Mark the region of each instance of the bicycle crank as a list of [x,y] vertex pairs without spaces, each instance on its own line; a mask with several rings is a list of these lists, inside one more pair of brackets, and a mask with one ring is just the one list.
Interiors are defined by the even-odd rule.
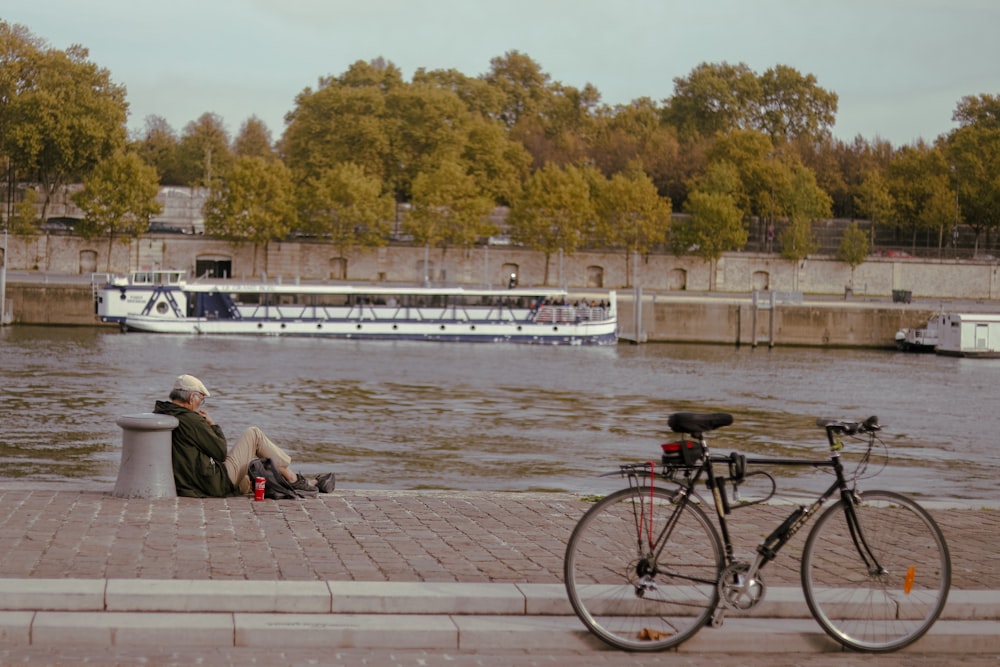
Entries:
[[749,610],[763,600],[766,590],[766,586],[759,573],[754,577],[748,577],[749,564],[742,562],[734,562],[723,570],[718,581],[718,589],[721,601],[726,607],[737,610]]

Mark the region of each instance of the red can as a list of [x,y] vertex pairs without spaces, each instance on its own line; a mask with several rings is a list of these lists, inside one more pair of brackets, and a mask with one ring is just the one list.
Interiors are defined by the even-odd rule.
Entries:
[[254,493],[254,497],[255,501],[263,501],[264,499],[266,484],[266,477],[255,477]]

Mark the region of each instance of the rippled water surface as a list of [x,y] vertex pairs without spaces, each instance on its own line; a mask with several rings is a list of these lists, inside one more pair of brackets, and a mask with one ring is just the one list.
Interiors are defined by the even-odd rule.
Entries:
[[[0,419],[0,453],[5,463],[0,477],[52,481],[114,483],[120,456],[121,429],[114,422],[119,415],[150,411],[156,399],[165,399],[176,374],[197,374],[213,391],[207,407],[232,439],[248,425],[259,425],[287,449],[306,472],[336,470],[341,486],[402,489],[557,490],[599,494],[621,485],[620,479],[598,477],[621,462],[657,459],[671,411],[731,411],[737,421],[713,436],[715,452],[738,450],[760,456],[824,456],[824,434],[814,426],[817,417],[860,419],[876,413],[884,424],[889,463],[873,486],[888,487],[932,499],[997,500],[1000,458],[997,394],[1000,360],[970,360],[876,351],[649,344],[599,348],[262,338],[125,335],[102,329],[16,326],[0,330],[0,376],[5,394]],[[782,490],[816,489],[825,484],[823,473],[779,470]]]

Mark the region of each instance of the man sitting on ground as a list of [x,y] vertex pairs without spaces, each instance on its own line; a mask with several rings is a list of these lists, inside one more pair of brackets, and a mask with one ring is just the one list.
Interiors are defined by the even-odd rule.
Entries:
[[315,490],[314,483],[295,473],[290,467],[291,457],[273,442],[256,426],[245,430],[232,448],[227,451],[227,441],[221,427],[215,423],[204,409],[204,405],[210,394],[205,385],[196,377],[186,374],[178,377],[169,395],[169,401],[156,401],[153,413],[169,415],[177,418],[179,423],[172,433],[172,462],[177,495],[193,497],[224,497],[249,493],[253,486],[247,475],[248,466],[254,458],[271,458],[283,477],[299,490]]

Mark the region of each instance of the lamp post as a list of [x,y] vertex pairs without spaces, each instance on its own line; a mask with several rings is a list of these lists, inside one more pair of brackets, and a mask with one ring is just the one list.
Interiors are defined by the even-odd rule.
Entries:
[[8,156],[6,167],[6,210],[3,221],[3,244],[2,265],[0,265],[0,327],[9,323],[7,315],[6,292],[6,275],[8,259],[8,235],[9,221],[12,209],[13,189],[13,180],[10,161]]
[[[8,254],[8,225],[6,217],[4,221],[3,240],[3,249],[2,266],[0,266],[0,327],[10,323],[7,316],[6,295],[6,270]],[[9,216],[9,205],[8,207],[8,218]]]

